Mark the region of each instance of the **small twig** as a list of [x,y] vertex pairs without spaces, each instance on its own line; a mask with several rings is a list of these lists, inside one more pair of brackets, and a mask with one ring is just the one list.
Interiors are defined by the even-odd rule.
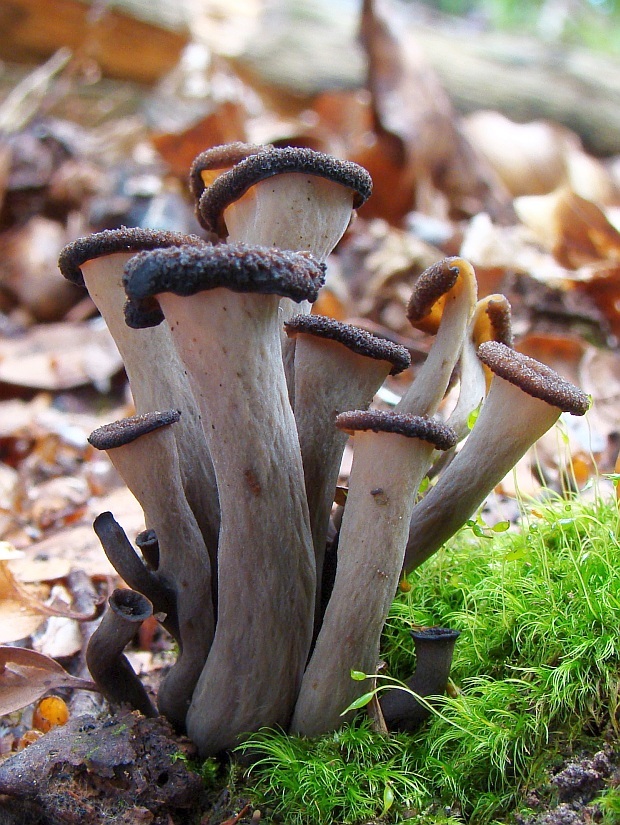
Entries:
[[14,133],[23,129],[32,118],[36,115],[49,91],[51,82],[67,65],[72,57],[72,52],[67,48],[59,48],[47,62],[30,73],[15,87],[0,106],[0,133]]

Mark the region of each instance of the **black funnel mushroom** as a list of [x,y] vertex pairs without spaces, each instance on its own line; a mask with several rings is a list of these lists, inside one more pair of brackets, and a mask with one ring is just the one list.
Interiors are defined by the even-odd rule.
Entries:
[[545,365],[512,349],[501,342],[489,341],[480,345],[478,352],[480,359],[494,374],[489,392],[476,422],[463,447],[439,479],[413,511],[404,565],[406,570],[414,569],[429,557],[471,517],[487,496],[537,440],[554,425],[563,412],[581,416],[588,410],[590,402],[586,394]]
[[342,712],[369,687],[350,678],[351,669],[374,674],[378,663],[380,636],[399,582],[411,514],[419,484],[426,472],[434,448],[449,449],[457,439],[452,429],[437,421],[424,417],[374,411],[343,412],[336,420],[337,426],[355,433],[354,454],[347,499],[340,534],[338,563],[334,585],[315,647],[304,676],[292,723],[292,731],[305,736],[315,736],[336,728],[344,722]]
[[162,309],[208,425],[206,434],[218,484],[221,512],[221,528],[218,552],[218,607],[215,637],[187,717],[188,733],[205,755],[234,745],[240,734],[267,725],[288,726],[311,641],[315,595],[315,569],[300,448],[285,381],[280,344],[279,299],[283,295],[296,301],[315,300],[324,275],[323,266],[306,254],[228,244],[204,249],[179,248],[139,254],[127,266],[125,279],[130,323],[149,322],[154,303]]
[[330,516],[343,452],[348,436],[334,425],[338,414],[351,409],[366,409],[387,376],[401,372],[410,365],[410,355],[406,349],[357,327],[324,316],[300,314],[294,317],[284,325],[288,335],[297,339],[295,354],[295,419],[300,441],[317,569],[317,609],[320,604],[321,594],[320,585]]
[[87,649],[86,662],[93,679],[103,694],[111,703],[120,705],[125,704],[149,717],[155,717],[157,713],[144,687],[124,654],[124,649],[135,636],[141,624],[153,614],[152,606],[148,599],[140,593],[126,589],[118,589],[113,592],[108,601],[109,607],[96,631],[92,635]]
[[[123,419],[99,428],[90,435],[89,441],[96,449],[105,450],[121,476],[144,510],[146,523],[157,535],[159,551],[157,579],[174,591],[180,653],[176,662],[163,681],[158,694],[159,710],[179,726],[183,726],[191,698],[212,642],[214,631],[214,615],[210,569],[205,563],[207,553],[201,531],[183,492],[179,464],[174,447],[173,426],[180,420],[180,413],[174,409]],[[161,478],[167,478],[168,484],[161,484]]]
[[197,405],[182,364],[179,360],[166,325],[150,329],[136,330],[128,327],[124,318],[125,293],[122,282],[124,266],[138,251],[183,245],[205,247],[205,243],[195,236],[133,228],[104,231],[75,241],[65,247],[59,256],[59,267],[62,274],[74,283],[85,286],[106,323],[122,357],[138,415],[156,410],[178,409],[183,413],[175,429],[175,441],[181,468],[183,488],[194,513],[200,524],[210,556],[210,563],[214,566],[219,526],[219,511],[215,479],[200,421]]
[[397,412],[419,415],[434,415],[446,391],[453,371],[461,352],[467,327],[475,307],[477,284],[472,266],[462,258],[446,258],[425,270],[417,280],[408,307],[408,318],[415,327],[437,334],[428,356],[396,408]]
[[397,688],[388,690],[381,695],[379,700],[382,713],[388,729],[402,731],[414,731],[431,715],[430,702],[421,703],[416,697],[426,698],[444,694],[447,686],[453,655],[455,643],[460,635],[459,631],[441,627],[426,627],[411,631],[415,649],[416,667],[414,674],[405,683],[411,693]]

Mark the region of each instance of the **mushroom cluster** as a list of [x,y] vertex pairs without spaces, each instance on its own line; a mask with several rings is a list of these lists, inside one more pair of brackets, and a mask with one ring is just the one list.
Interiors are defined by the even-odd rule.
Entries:
[[[114,593],[108,617],[93,636],[88,657],[93,676],[111,702],[128,701],[147,714],[155,711],[121,651],[140,621],[154,613],[178,643],[178,658],[159,686],[157,709],[188,734],[205,757],[236,745],[245,733],[270,725],[311,737],[336,728],[347,718],[342,714],[369,686],[351,678],[351,670],[375,673],[381,635],[402,571],[419,565],[468,519],[490,490],[563,411],[584,414],[588,397],[548,369],[511,349],[509,310],[501,295],[477,303],[475,274],[469,263],[457,257],[440,261],[416,280],[409,308],[410,321],[436,335],[427,360],[394,411],[371,409],[372,400],[386,378],[409,367],[409,351],[358,328],[309,312],[324,281],[325,260],[345,232],[354,210],[371,195],[371,179],[362,167],[309,150],[233,144],[208,150],[195,159],[189,179],[204,237],[135,229],[104,231],[67,245],[58,262],[64,277],[86,286],[122,352],[137,414],[97,429],[89,438],[95,448],[105,450],[144,510],[147,529],[132,544],[110,512],[100,515],[93,526],[108,557],[131,590]],[[439,628],[415,638],[419,656],[412,684],[425,694],[443,691],[456,633]],[[419,704],[385,699],[384,716],[393,727],[412,728],[422,717]],[[333,505],[344,446],[351,435],[355,449],[345,506]],[[449,422],[437,413],[455,371],[461,371],[461,397]],[[433,464],[441,469],[427,494],[418,500],[419,485]],[[465,422],[483,404],[471,435]],[[466,435],[465,445],[441,465],[441,451],[451,454]]]

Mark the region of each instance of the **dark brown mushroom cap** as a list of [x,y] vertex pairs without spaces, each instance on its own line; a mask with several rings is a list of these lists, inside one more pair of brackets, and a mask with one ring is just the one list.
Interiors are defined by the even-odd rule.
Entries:
[[160,428],[177,422],[180,418],[181,413],[177,410],[167,410],[162,412],[156,411],[115,421],[105,425],[93,431],[88,438],[88,442],[97,450],[108,450],[121,447],[132,442],[138,438]]
[[137,228],[122,228],[114,230],[105,230],[76,240],[64,247],[59,256],[58,263],[60,271],[65,278],[78,285],[85,286],[81,266],[90,260],[115,253],[148,250],[173,246],[190,245],[206,245],[204,241],[197,236],[176,232],[171,232]]
[[511,348],[514,346],[514,342],[512,329],[511,306],[507,299],[503,299],[489,300],[485,309],[492,331],[493,340],[500,342]]
[[397,374],[410,367],[411,359],[408,349],[386,339],[380,338],[367,331],[349,324],[343,323],[322,315],[299,314],[293,317],[283,325],[289,336],[300,334],[308,334],[338,342],[357,354],[378,360],[383,360],[392,364],[391,375]]
[[202,173],[208,171],[229,169],[251,155],[266,151],[272,147],[268,145],[258,145],[239,142],[235,142],[212,147],[200,153],[194,160],[190,169],[189,178],[190,191],[198,202],[205,188],[205,184]]
[[335,422],[338,428],[352,432],[370,430],[374,432],[392,433],[429,442],[438,450],[447,450],[454,446],[458,439],[457,435],[451,427],[435,419],[407,414],[400,414],[388,411],[370,410],[366,411],[354,410],[341,413],[336,417]]
[[234,244],[224,244],[215,246],[166,248],[140,253],[130,260],[125,269],[124,283],[128,299],[126,307],[126,321],[131,328],[138,328],[153,325],[158,307],[155,295],[166,292],[181,296],[190,296],[203,291],[223,287],[235,292],[247,292],[278,295],[299,302],[304,300],[315,301],[325,278],[325,265],[317,261],[308,253],[296,253],[277,249]]
[[437,262],[425,270],[416,281],[407,309],[407,317],[413,325],[430,315],[434,305],[455,285],[460,273],[458,264],[462,259],[454,257],[448,257]]
[[516,386],[528,394],[573,415],[584,415],[590,407],[590,399],[582,390],[563,378],[551,368],[499,342],[491,341],[481,344],[477,351],[479,358],[492,372]]
[[223,218],[224,210],[258,182],[283,173],[300,173],[322,177],[347,187],[354,191],[353,208],[359,208],[370,196],[372,189],[372,181],[370,175],[364,168],[353,162],[341,160],[329,155],[306,148],[286,147],[288,148],[273,148],[250,156],[216,178],[212,184],[204,190],[199,202],[199,220],[204,228],[216,232],[223,237],[227,234]]

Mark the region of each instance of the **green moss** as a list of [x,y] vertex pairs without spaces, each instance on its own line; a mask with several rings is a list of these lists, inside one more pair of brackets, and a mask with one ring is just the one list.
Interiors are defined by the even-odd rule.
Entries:
[[[406,679],[415,667],[409,632],[414,625],[441,625],[461,630],[451,674],[458,690],[439,700],[431,720],[417,734],[380,737],[363,721],[314,742],[267,731],[252,735],[244,747],[261,754],[248,773],[253,792],[292,825],[361,822],[373,817],[392,822],[474,822],[479,825],[498,821],[521,803],[527,790],[544,781],[545,772],[560,750],[576,744],[585,732],[597,733],[616,716],[620,678],[620,628],[619,519],[615,501],[589,505],[575,501],[557,500],[526,512],[522,531],[502,533],[464,528],[437,556],[409,577],[411,590],[396,597],[384,636],[382,653],[392,677]],[[608,811],[617,805],[617,794],[607,795]]]

